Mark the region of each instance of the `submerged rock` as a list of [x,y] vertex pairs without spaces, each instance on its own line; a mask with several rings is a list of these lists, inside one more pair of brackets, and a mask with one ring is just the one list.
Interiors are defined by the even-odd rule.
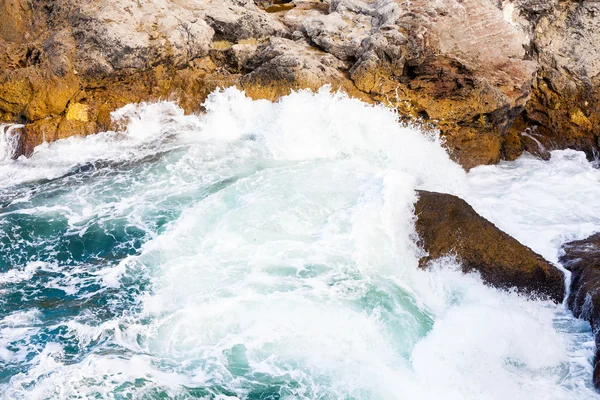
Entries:
[[596,234],[586,239],[572,242],[563,246],[564,254],[559,260],[566,268],[572,272],[568,305],[576,317],[589,321],[595,334],[596,350],[594,362],[593,380],[596,387],[600,389],[600,234]]
[[465,272],[478,271],[485,282],[500,288],[516,288],[519,292],[548,298],[558,303],[562,301],[564,296],[564,277],[562,272],[530,249],[499,229],[493,224],[478,214],[467,202],[453,195],[423,191],[418,191],[419,198],[415,205],[416,229],[420,239],[419,243],[428,254],[420,260],[421,267],[425,267],[429,261],[447,255],[457,256]]

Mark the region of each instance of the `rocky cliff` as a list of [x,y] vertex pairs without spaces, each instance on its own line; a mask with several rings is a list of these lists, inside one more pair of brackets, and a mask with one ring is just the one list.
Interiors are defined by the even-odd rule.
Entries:
[[598,143],[600,52],[600,3],[590,1],[526,0],[297,0],[290,1],[248,0],[53,0],[0,0],[0,111],[0,121],[25,123],[20,153],[30,153],[37,144],[72,135],[83,135],[111,128],[110,112],[128,103],[161,99],[177,100],[187,112],[198,111],[204,98],[217,87],[237,85],[254,98],[276,99],[294,89],[315,89],[326,84],[369,102],[381,102],[398,109],[400,114],[439,129],[452,156],[466,168],[517,157],[524,149],[547,157],[547,149],[569,147],[584,150],[591,156]]

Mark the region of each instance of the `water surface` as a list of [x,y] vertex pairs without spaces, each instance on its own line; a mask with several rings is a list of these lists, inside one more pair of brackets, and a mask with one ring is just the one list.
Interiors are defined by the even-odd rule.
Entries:
[[482,214],[554,263],[561,243],[600,230],[600,174],[577,151],[554,152],[548,163],[525,155],[516,162],[477,168],[468,174],[451,161],[436,137],[415,127],[400,126],[393,112],[326,91],[293,93],[277,103],[250,100],[233,88],[210,96],[203,116],[187,116],[173,103],[130,105],[112,114],[128,127],[123,133],[108,132],[84,138],[71,138],[38,147],[32,158],[0,161],[0,394],[9,399],[89,398],[392,399],[600,399],[591,386],[592,335],[587,323],[573,319],[564,307],[485,287],[476,275],[462,275],[453,259],[440,260],[429,272],[417,269],[420,251],[415,244],[414,217],[415,188],[461,194]]

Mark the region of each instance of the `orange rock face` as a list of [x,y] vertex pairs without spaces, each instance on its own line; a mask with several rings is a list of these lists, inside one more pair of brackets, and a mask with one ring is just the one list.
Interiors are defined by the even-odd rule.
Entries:
[[600,132],[600,34],[600,3],[591,1],[581,2],[561,2],[541,18],[533,32],[536,49],[535,54],[539,67],[531,98],[527,103],[526,110],[520,117],[524,124],[533,131],[539,141],[548,149],[561,148],[572,148],[585,151],[591,159],[595,150],[598,149]]

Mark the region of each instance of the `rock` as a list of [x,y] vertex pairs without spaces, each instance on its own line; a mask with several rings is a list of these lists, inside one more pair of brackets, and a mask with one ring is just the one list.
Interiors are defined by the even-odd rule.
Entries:
[[299,36],[304,36],[303,29],[303,25],[306,20],[311,17],[323,15],[327,15],[329,12],[329,4],[320,0],[294,0],[295,7],[284,14],[281,18],[282,22],[287,26],[290,31],[295,33]]
[[215,31],[218,39],[235,42],[241,39],[256,38],[262,38],[276,36],[288,36],[290,33],[283,23],[263,10],[259,9],[252,0],[210,0],[204,2],[208,3],[205,7],[206,19],[209,24]]
[[[26,122],[31,126],[25,129],[23,152],[28,155],[43,140],[52,140],[70,135],[83,135],[110,128],[110,112],[128,103],[168,98],[177,99],[187,112],[197,111],[208,94],[218,87],[234,85],[247,60],[255,53],[257,43],[255,38],[291,34],[282,22],[259,8],[250,0],[201,1],[134,0],[102,1],[64,0],[35,2],[0,0],[0,10],[6,10],[12,18],[0,31],[0,112],[4,120]],[[233,39],[231,56],[223,58],[223,65],[216,65],[220,56],[212,60],[208,56],[215,40]]]
[[597,148],[600,131],[600,116],[598,112],[600,105],[600,24],[600,4],[596,2],[586,1],[584,2],[565,2],[553,13],[554,18],[546,17],[537,25],[535,42],[538,49],[541,68],[536,81],[534,96],[528,105],[526,116],[530,123],[536,124],[547,130],[546,134],[557,148],[569,147],[586,151],[591,157],[593,149]]
[[536,63],[528,59],[522,44],[527,40],[523,32],[504,20],[502,13],[493,2],[486,0],[467,0],[460,2],[451,0],[379,1],[340,0],[331,2],[329,14],[309,17],[303,23],[304,31],[311,41],[342,60],[356,61],[350,69],[351,77],[357,87],[379,101],[394,105],[403,114],[433,122],[442,132],[453,157],[468,169],[479,164],[496,162],[501,158],[502,137],[510,127],[514,119],[525,107],[536,70]]
[[[207,55],[215,32],[205,20],[206,2],[171,2],[164,0],[117,0],[119,1],[67,2],[71,7],[77,7],[75,11],[68,16],[68,23],[73,31],[73,35],[77,43],[76,68],[80,73],[93,75],[98,74],[107,75],[129,69],[145,69],[163,62],[178,67],[184,66],[193,59]],[[221,7],[217,7],[212,11],[216,13],[226,5],[220,2]]]
[[0,2],[0,13],[3,17],[2,24],[0,24],[0,37],[9,42],[15,42],[24,40],[29,36],[35,23],[32,17],[31,9],[28,4],[27,0],[13,0],[11,1],[4,1]]
[[421,267],[425,267],[429,261],[447,255],[455,255],[460,261],[465,272],[476,271],[480,273],[484,281],[493,286],[506,289],[515,288],[520,292],[549,299],[557,303],[562,302],[564,295],[564,277],[562,272],[530,249],[499,229],[493,224],[475,212],[471,206],[463,200],[453,195],[423,191],[418,191],[419,197],[415,205],[416,229],[420,239],[419,244],[429,254],[420,260]]
[[600,388],[600,234],[596,234],[586,239],[572,242],[563,246],[564,255],[560,257],[560,261],[566,268],[572,272],[568,305],[576,317],[589,321],[595,334],[596,352],[594,360],[593,380],[595,387]]
[[236,84],[253,97],[273,100],[296,89],[316,89],[325,84],[348,92],[351,96],[396,108],[403,119],[416,119],[440,131],[451,156],[466,168],[516,158],[524,151],[547,158],[553,148],[571,147],[591,153],[598,147],[600,57],[598,3],[551,0],[225,0],[98,0],[93,2],[81,0],[0,0],[0,13],[6,16],[0,29],[0,115],[2,120],[36,125],[26,131],[23,149],[29,154],[42,136],[35,134],[42,125],[54,133],[54,121],[73,134],[84,134],[110,128],[110,112],[128,103],[164,99],[178,100],[186,112],[198,111],[210,90]]
[[248,63],[257,52],[258,46],[256,43],[239,43],[232,46],[229,52],[231,59],[229,64],[235,67],[238,72],[240,72],[248,69]]
[[295,90],[307,88],[315,90],[327,84],[331,85],[333,89],[341,89],[353,96],[369,101],[370,99],[362,93],[358,91],[350,79],[342,72],[345,66],[343,62],[330,54],[313,48],[303,40],[296,41],[280,38],[272,38],[260,47],[254,57],[247,61],[247,67],[253,71],[239,79],[240,86],[250,97],[274,100]]
[[521,0],[510,2],[515,23],[521,25],[522,29],[529,32],[531,57],[538,62],[538,72],[534,84],[531,98],[527,103],[525,111],[519,116],[519,126],[537,130],[542,144],[548,149],[571,148],[585,151],[591,160],[595,149],[598,149],[600,132],[600,58],[600,3],[593,1],[559,1]]
[[367,14],[339,11],[336,11],[341,8],[338,4],[338,7],[332,7],[333,11],[328,14],[317,14],[304,20],[302,24],[302,27],[311,41],[324,50],[341,60],[347,61],[350,60],[355,61],[362,49],[362,42],[369,37],[373,30],[372,19],[371,15]]

